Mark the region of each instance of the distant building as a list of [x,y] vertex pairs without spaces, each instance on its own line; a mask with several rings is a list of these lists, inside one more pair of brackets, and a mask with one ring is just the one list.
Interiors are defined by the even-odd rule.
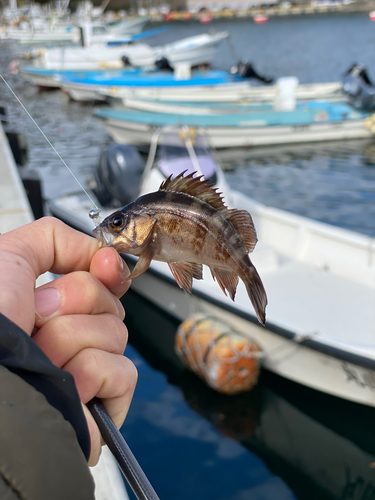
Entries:
[[187,0],[187,9],[191,11],[196,12],[203,8],[210,10],[218,11],[226,8],[231,9],[245,9],[253,7],[261,4],[268,3],[263,0],[225,0],[221,2],[217,0]]
[[138,10],[144,10],[148,11],[153,10],[160,10],[160,9],[164,10],[167,5],[169,10],[187,10],[186,0],[136,0]]

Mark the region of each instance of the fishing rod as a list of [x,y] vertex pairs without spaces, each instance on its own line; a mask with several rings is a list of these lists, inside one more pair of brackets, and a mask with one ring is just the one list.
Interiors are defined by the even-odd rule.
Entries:
[[[113,421],[102,402],[99,398],[95,397],[90,401],[85,404],[91,413],[97,425],[104,440],[117,462],[119,467],[138,500],[160,500],[158,496],[125,440]],[[50,141],[0,72],[0,77],[39,131],[87,196],[96,209],[90,212],[90,216],[95,222],[99,221],[99,214],[100,210],[77,178]]]
[[108,413],[100,399],[95,397],[86,404],[92,415],[100,431],[103,438],[117,462],[123,474],[138,500],[160,500],[148,479],[125,440]]

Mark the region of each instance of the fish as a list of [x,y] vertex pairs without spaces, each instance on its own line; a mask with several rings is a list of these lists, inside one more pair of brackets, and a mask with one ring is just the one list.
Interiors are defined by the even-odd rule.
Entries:
[[121,253],[131,254],[140,257],[128,279],[135,279],[147,270],[153,259],[167,263],[179,287],[191,294],[193,279],[203,279],[203,265],[209,266],[212,276],[224,293],[234,301],[239,278],[243,281],[259,322],[264,326],[266,317],[267,295],[260,277],[249,256],[257,242],[257,236],[251,215],[246,210],[230,209],[225,205],[222,194],[201,176],[194,172],[185,176],[186,170],[174,178],[169,177],[160,185],[159,190],[141,196],[121,209],[108,216],[94,229],[93,234],[99,241],[99,247],[111,246]]

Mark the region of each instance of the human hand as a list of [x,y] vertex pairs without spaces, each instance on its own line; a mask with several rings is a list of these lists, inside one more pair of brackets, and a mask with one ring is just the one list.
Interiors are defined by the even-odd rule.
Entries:
[[[127,331],[123,321],[125,313],[119,299],[127,290],[130,283],[127,279],[129,271],[121,258],[113,248],[98,249],[98,241],[70,228],[57,219],[47,217],[0,236],[0,311],[30,335],[55,365],[73,374],[80,398],[83,404],[96,396],[101,398],[116,425],[121,426],[128,411],[138,376],[135,367],[123,354],[127,341]],[[91,439],[90,466],[98,462],[101,446],[100,433],[88,409],[84,406]],[[35,278],[47,271],[64,275],[35,290]]]

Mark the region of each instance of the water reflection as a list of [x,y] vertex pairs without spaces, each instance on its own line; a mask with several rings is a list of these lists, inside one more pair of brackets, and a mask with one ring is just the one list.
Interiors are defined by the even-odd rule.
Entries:
[[[374,410],[313,391],[268,373],[264,372],[256,389],[249,393],[232,397],[221,395],[208,388],[194,375],[186,370],[175,355],[173,346],[177,322],[132,292],[124,300],[131,343],[146,361],[152,373],[148,378],[147,392],[158,402],[158,412],[153,418],[147,417],[148,425],[153,421],[156,428],[163,420],[164,444],[177,448],[186,464],[195,463],[193,497],[198,498],[260,498],[264,499],[297,498],[304,500],[330,499],[351,500],[375,500],[375,439],[372,422]],[[217,480],[221,487],[209,489],[210,493],[201,494],[201,484]],[[173,475],[181,474],[182,463],[178,468],[164,456],[166,469],[170,467]],[[137,445],[152,451],[154,438],[148,429],[149,440]],[[135,415],[129,417],[132,426],[140,417],[140,403],[135,401]],[[226,470],[230,472],[230,482],[224,487],[221,476]],[[259,483],[248,473],[254,469],[263,479]],[[225,439],[216,436],[204,421],[209,422]],[[202,441],[216,446],[205,451],[201,448]],[[164,384],[159,380],[155,389],[155,379],[165,374]],[[235,465],[231,466],[227,457],[232,456]],[[143,373],[141,369],[139,384],[143,384]],[[263,471],[259,458],[269,471]],[[186,498],[178,489],[178,498]],[[212,461],[209,473],[206,464]],[[172,392],[166,390],[166,381]],[[190,440],[180,440],[182,435]],[[130,426],[127,437],[132,435]],[[169,425],[170,435],[167,439]],[[143,418],[147,412],[143,410]]]

